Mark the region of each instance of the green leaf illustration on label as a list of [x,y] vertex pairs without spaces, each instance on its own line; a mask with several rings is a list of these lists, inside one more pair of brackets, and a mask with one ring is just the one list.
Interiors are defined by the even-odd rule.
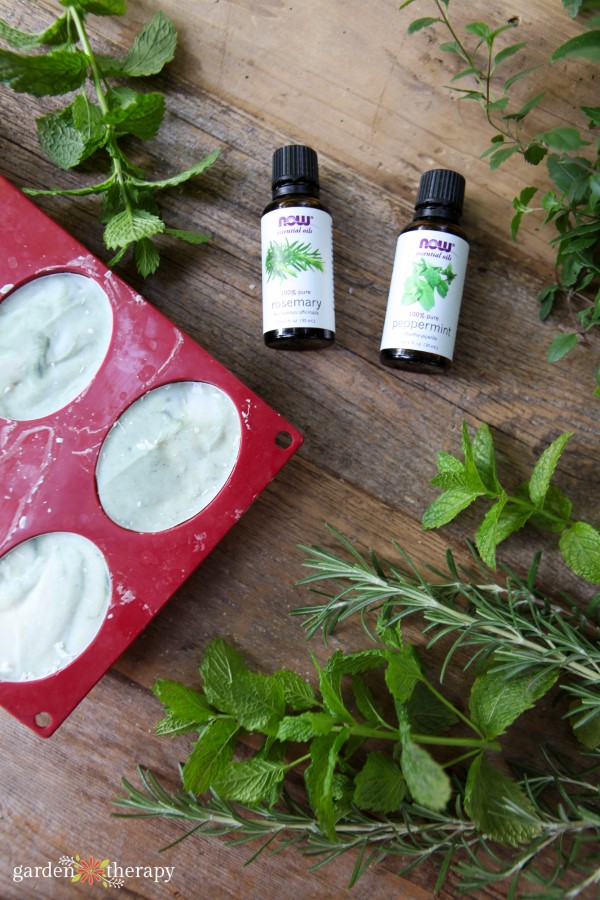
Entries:
[[411,305],[418,302],[426,310],[431,310],[435,306],[436,295],[443,300],[447,295],[450,285],[456,276],[450,263],[445,267],[432,265],[423,258],[413,264],[413,273],[406,279],[402,301],[402,305]]
[[297,277],[298,273],[312,269],[323,272],[324,268],[323,258],[319,249],[313,249],[309,242],[293,241],[286,239],[282,242],[271,241],[267,250],[265,261],[265,267],[267,275],[267,280],[278,278],[283,281],[291,277]]

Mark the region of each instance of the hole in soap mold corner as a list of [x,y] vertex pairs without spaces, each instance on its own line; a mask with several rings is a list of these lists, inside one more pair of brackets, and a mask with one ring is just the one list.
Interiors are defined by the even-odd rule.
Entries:
[[282,431],[277,434],[275,438],[275,442],[276,446],[282,449],[288,449],[292,445],[293,441],[292,435],[286,431]]
[[76,399],[93,381],[108,354],[113,332],[113,310],[107,294],[93,277],[75,272],[62,270],[35,276],[16,285],[0,303],[0,354],[3,364],[0,374],[0,417],[19,422],[44,418],[63,409]]
[[0,681],[7,683],[25,683],[47,678],[67,667],[91,645],[105,622],[112,597],[112,582],[106,559],[95,543],[79,534],[72,532],[47,532],[25,540],[13,547],[0,558],[0,595],[3,601],[0,610]]
[[205,381],[182,380],[170,382],[148,390],[132,403],[113,424],[101,447],[96,467],[96,488],[101,507],[111,521],[127,530],[142,533],[159,533],[187,522],[207,508],[225,486],[238,463],[242,438],[240,411],[228,393],[220,387]]
[[37,727],[45,729],[52,725],[52,716],[47,712],[43,711],[37,713],[34,717],[34,721]]

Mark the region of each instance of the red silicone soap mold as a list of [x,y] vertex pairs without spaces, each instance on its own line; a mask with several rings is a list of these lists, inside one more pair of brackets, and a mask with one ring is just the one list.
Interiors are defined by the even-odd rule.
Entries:
[[[51,735],[245,511],[303,442],[301,434],[190,338],[0,176],[0,301],[31,279],[54,273],[72,272],[95,279],[109,297],[113,315],[113,334],[105,360],[88,387],[72,402],[52,415],[29,421],[0,420],[0,558],[26,539],[49,532],[73,532],[93,541],[105,557],[111,574],[112,596],[106,618],[92,643],[63,669],[45,677],[27,681],[0,681],[0,705],[43,737]],[[191,519],[160,533],[139,533],[119,526],[109,519],[99,503],[95,475],[97,459],[104,440],[116,420],[132,403],[154,388],[177,381],[207,382],[223,390],[235,405],[240,418],[241,441],[238,459],[225,485],[207,507]]]

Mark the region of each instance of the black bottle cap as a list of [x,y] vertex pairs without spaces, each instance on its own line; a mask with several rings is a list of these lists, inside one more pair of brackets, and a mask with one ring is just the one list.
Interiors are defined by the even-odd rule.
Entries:
[[318,191],[319,185],[318,163],[317,154],[312,148],[302,145],[287,145],[276,150],[273,155],[272,166],[272,189],[276,190],[284,185],[308,185]]
[[465,188],[465,180],[463,176],[455,171],[443,169],[435,169],[424,172],[420,179],[415,208],[432,207],[443,207],[454,210],[460,217],[462,213]]

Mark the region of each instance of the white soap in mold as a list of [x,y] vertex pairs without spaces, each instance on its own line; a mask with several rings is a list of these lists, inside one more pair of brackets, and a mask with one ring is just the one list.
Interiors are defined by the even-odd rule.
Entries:
[[109,299],[95,279],[75,273],[65,272],[37,277],[16,289],[0,303],[0,416],[14,421],[28,421],[50,415],[62,409],[78,397],[91,382],[98,371],[106,355],[112,335],[113,317]]
[[85,650],[97,635],[105,618],[111,598],[111,578],[104,555],[93,542],[78,534],[67,532],[51,532],[34,537],[19,544],[0,558],[0,681],[22,682],[46,677],[64,668]]
[[241,442],[241,422],[236,406],[227,393],[216,386],[203,382],[184,381],[166,384],[150,391],[130,406],[115,423],[106,438],[100,452],[96,472],[99,497],[104,510],[111,520],[127,529],[144,533],[159,532],[187,521],[208,506],[225,485],[236,464]]

